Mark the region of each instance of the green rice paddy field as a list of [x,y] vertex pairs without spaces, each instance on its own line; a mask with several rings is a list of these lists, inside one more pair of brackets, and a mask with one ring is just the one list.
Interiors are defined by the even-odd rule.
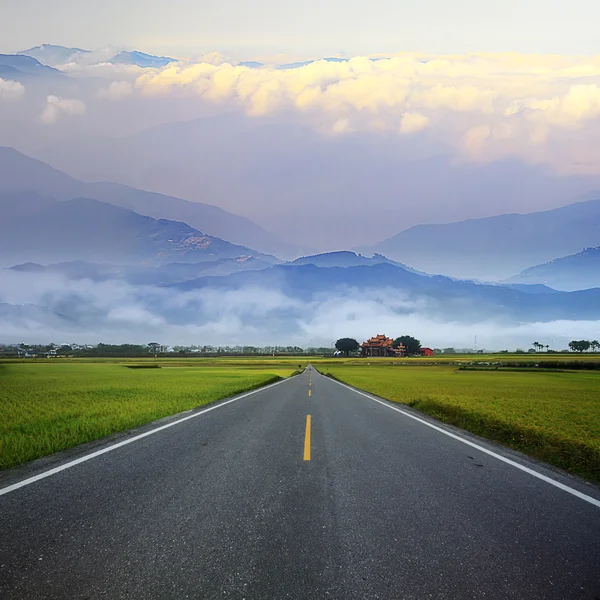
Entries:
[[383,366],[381,362],[370,361],[369,365],[344,364],[319,367],[322,372],[333,376],[339,380],[384,398],[411,406],[438,419],[507,445],[556,466],[600,483],[600,371],[567,371],[563,372],[525,371],[462,371],[453,366]]
[[[82,443],[87,442],[161,418],[261,386],[292,374],[294,369],[287,365],[255,366],[248,365],[230,366],[189,366],[184,363],[176,363],[166,368],[129,369],[117,361],[103,362],[67,362],[46,360],[36,362],[0,364],[0,468],[5,469]],[[141,364],[139,360],[128,364]]]
[[[499,361],[508,368],[514,362],[535,364],[545,360],[575,360],[598,361],[600,356],[515,355],[434,357],[430,359],[340,359],[309,357],[255,357],[127,359],[69,359],[5,360],[0,362],[0,468],[8,468],[48,454],[90,441],[251,389],[290,375],[310,362],[321,371],[349,384],[396,402],[404,403],[439,419],[504,444],[596,482],[600,482],[600,370],[556,372],[552,369],[528,370],[458,370],[475,362],[493,363]],[[126,366],[154,364],[162,368],[131,369]]]

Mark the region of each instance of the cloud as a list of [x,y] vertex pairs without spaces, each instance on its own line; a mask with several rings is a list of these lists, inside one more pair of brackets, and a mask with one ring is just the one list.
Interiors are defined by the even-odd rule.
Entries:
[[[234,104],[250,116],[296,113],[321,131],[338,134],[362,131],[388,131],[400,134],[426,132],[446,144],[454,145],[458,151],[482,161],[510,155],[522,156],[533,162],[552,161],[545,149],[551,144],[562,144],[562,132],[583,127],[593,121],[600,121],[600,56],[567,57],[551,55],[486,54],[435,56],[412,53],[403,53],[386,57],[355,57],[339,62],[320,60],[296,68],[282,69],[275,66],[251,68],[219,56],[217,60],[180,61],[159,69],[145,69],[134,84],[145,96],[164,96],[175,92],[228,108]],[[591,134],[588,143],[590,152],[595,142]]]
[[86,111],[86,106],[82,101],[75,99],[64,99],[54,95],[48,95],[46,101],[46,106],[39,119],[46,124],[54,124],[63,114],[70,115],[83,115]]
[[83,80],[91,77],[97,78],[125,80],[133,82],[148,70],[136,65],[124,64],[115,64],[108,61],[89,64],[83,64],[75,63],[63,65],[59,69],[66,73],[71,77]]
[[429,126],[430,122],[428,117],[416,112],[408,112],[403,115],[400,127],[400,131],[403,133],[413,133],[421,131]]
[[15,101],[19,99],[24,95],[25,91],[25,87],[21,83],[11,80],[7,80],[0,78],[0,101]]
[[114,81],[107,87],[109,88],[102,89],[98,92],[98,96],[106,98],[115,101],[121,100],[133,96],[133,86],[131,83],[124,81]]

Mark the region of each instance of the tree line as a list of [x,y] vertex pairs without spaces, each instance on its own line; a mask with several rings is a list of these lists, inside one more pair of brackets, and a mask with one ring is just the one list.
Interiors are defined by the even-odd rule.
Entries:
[[597,352],[600,348],[600,343],[596,340],[589,341],[587,340],[573,340],[568,344],[570,351],[582,353],[590,350],[593,352]]
[[225,355],[292,355],[305,354],[314,355],[331,354],[331,347],[313,347],[305,349],[296,345],[254,347],[256,346],[200,346],[196,345],[186,346],[170,346],[156,342],[151,342],[147,344],[110,344],[100,343],[93,345],[63,344],[29,344],[23,343],[6,345],[0,343],[0,355],[6,356],[35,357],[41,356],[62,357],[120,357],[129,358],[149,356],[193,356],[204,355],[208,356]]

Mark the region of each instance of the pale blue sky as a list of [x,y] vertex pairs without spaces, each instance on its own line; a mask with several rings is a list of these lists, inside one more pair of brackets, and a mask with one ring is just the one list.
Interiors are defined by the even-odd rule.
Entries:
[[439,53],[453,52],[504,51],[574,54],[593,54],[598,52],[599,42],[600,3],[595,0],[516,0],[493,1],[471,0],[421,0],[408,3],[397,0],[370,2],[366,0],[304,0],[296,2],[273,0],[234,1],[230,0],[174,0],[166,3],[153,0],[105,0],[98,2],[63,0],[0,0],[0,51],[12,52],[45,42],[93,49],[109,44],[134,48],[150,52],[185,56],[207,50],[218,50],[234,53],[241,58],[283,52],[300,55],[354,54],[411,50]]

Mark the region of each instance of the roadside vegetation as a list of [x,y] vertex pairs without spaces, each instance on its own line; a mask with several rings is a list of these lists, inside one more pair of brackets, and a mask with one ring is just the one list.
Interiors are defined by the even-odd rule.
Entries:
[[363,361],[361,365],[354,363],[318,366],[320,371],[346,383],[387,399],[413,407],[440,420],[496,441],[590,480],[600,482],[600,371],[561,371],[529,368],[521,372],[517,369],[503,370],[460,370],[453,366],[433,365],[429,368],[414,366],[399,366],[401,361]]
[[259,365],[245,364],[215,366],[210,363],[200,366],[193,363],[160,361],[160,368],[129,369],[123,366],[156,364],[152,361],[130,361],[122,364],[112,361],[96,362],[47,359],[43,361],[26,361],[0,364],[0,468],[5,469],[79,444],[97,439],[252,389],[291,375],[300,363]]

